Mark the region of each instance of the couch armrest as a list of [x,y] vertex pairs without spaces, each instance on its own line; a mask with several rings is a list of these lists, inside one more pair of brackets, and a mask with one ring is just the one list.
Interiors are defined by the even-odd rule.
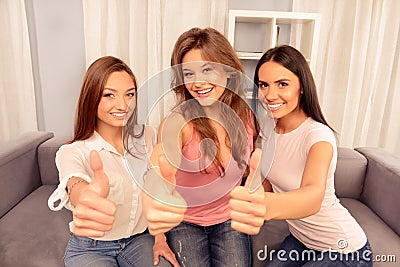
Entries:
[[54,136],[54,134],[49,132],[28,132],[14,138],[14,139],[6,141],[0,144],[0,218],[17,204],[21,200],[41,185],[38,164],[37,148],[40,144]]
[[337,165],[335,173],[335,192],[338,197],[343,197],[356,199],[360,199],[361,194],[363,187],[367,166],[367,159],[361,154],[353,149],[349,148],[342,147],[338,147],[338,156]]
[[65,144],[68,141],[72,138],[55,137],[48,140],[41,144],[38,149],[38,155],[39,167],[41,179],[43,185],[59,185],[58,171],[55,162],[55,157],[56,153],[61,145]]
[[362,148],[355,148],[368,159],[368,163],[365,181],[363,191],[361,195],[361,201],[365,203],[370,208],[400,236],[400,215],[398,203],[400,202],[400,158],[393,155],[381,148],[364,147]]

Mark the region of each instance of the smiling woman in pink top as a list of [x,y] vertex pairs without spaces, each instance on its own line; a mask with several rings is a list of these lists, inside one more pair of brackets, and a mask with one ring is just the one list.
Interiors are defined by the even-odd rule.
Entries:
[[[186,201],[187,207],[182,217],[173,215],[174,209],[167,207],[158,208],[157,203],[150,202],[150,215],[145,217],[149,220],[149,230],[154,233],[166,231],[167,241],[182,266],[242,266],[251,266],[251,244],[249,235],[235,230],[231,226],[229,202],[229,194],[232,189],[240,185],[243,177],[248,174],[247,162],[253,149],[253,144],[256,134],[253,115],[245,100],[241,81],[243,68],[233,48],[222,34],[211,28],[194,28],[180,35],[172,52],[171,64],[174,74],[173,89],[178,100],[175,108],[162,122],[159,129],[158,143],[162,146],[162,152],[177,169],[175,174],[176,184],[175,191]],[[172,216],[176,217],[175,225],[171,221]]]
[[[327,123],[321,111],[318,101],[316,87],[310,69],[303,55],[293,47],[287,46],[281,46],[269,50],[263,55],[256,66],[254,82],[257,86],[256,91],[259,100],[265,109],[269,110],[276,121],[275,135],[276,145],[273,163],[269,172],[263,175],[267,177],[264,182],[265,192],[263,200],[265,204],[263,217],[267,220],[276,219],[284,219],[288,222],[290,234],[283,242],[267,266],[372,266],[372,253],[367,237],[357,222],[341,204],[335,194],[334,183],[334,175],[337,158],[337,148],[334,130]],[[246,191],[232,192],[231,206],[237,206],[246,202]],[[232,220],[247,224],[241,217]]]

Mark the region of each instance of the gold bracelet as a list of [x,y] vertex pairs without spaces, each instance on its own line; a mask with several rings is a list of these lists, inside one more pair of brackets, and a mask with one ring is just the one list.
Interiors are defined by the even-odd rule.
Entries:
[[73,188],[73,187],[82,182],[86,182],[86,180],[82,179],[79,180],[74,182],[67,191],[68,191],[68,197],[70,197],[71,192]]

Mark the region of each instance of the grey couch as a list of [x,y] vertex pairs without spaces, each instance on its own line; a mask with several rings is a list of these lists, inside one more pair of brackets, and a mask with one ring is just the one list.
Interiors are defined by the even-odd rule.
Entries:
[[[379,148],[356,148],[355,150],[348,148],[339,147],[337,168],[335,174],[335,189],[342,205],[348,209],[365,231],[371,245],[375,260],[374,266],[399,266],[400,260],[400,159]],[[289,233],[287,223],[283,221],[271,221],[266,222],[258,235],[253,237],[253,267],[263,266],[263,262],[268,258],[272,250],[277,250],[280,244]]]
[[[52,133],[42,132],[30,132],[17,137],[13,140],[0,144],[0,267],[22,267],[38,266],[42,267],[63,266],[63,256],[69,236],[68,229],[68,223],[71,219],[71,212],[65,209],[57,212],[50,211],[47,206],[47,199],[58,184],[58,176],[54,161],[55,153],[61,144],[65,142],[66,138],[55,138]],[[395,157],[380,149],[374,148],[359,148],[355,150],[348,148],[339,148],[339,154],[337,170],[335,174],[337,194],[342,203],[353,215],[365,230],[375,254],[386,260],[392,260],[391,255],[395,255],[397,262],[391,263],[375,262],[375,266],[398,266],[400,259],[400,211],[399,207],[400,199],[400,159]],[[253,267],[262,266],[265,256],[265,252],[276,249],[288,233],[286,221],[267,221],[258,236],[253,236]]]

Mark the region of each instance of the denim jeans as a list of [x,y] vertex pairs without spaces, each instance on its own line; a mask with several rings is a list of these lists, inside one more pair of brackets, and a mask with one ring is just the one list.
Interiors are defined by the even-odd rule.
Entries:
[[[102,267],[112,267],[117,266],[126,267],[130,266],[139,267],[154,266],[153,251],[154,237],[149,234],[147,230],[143,233],[126,238],[110,241],[102,241],[89,238],[76,236],[72,232],[70,235],[70,239],[65,253],[64,262],[66,267],[81,267],[85,266]],[[157,266],[168,267],[172,266],[169,262],[162,257],[160,257],[160,262]]]
[[200,226],[195,224],[184,222],[166,233],[168,244],[175,253],[177,259],[181,266],[190,267],[230,267],[234,266],[243,267],[247,267],[251,266],[251,246],[250,237],[243,233],[236,231],[231,228],[231,221],[229,220],[219,224],[208,226]]
[[335,251],[326,251],[322,252],[307,248],[307,247],[292,235],[288,235],[285,239],[278,250],[272,254],[272,259],[264,265],[267,267],[285,267],[308,266],[306,267],[329,266],[368,267],[373,266],[373,257],[370,245],[368,241],[362,248],[354,252],[346,254]]

